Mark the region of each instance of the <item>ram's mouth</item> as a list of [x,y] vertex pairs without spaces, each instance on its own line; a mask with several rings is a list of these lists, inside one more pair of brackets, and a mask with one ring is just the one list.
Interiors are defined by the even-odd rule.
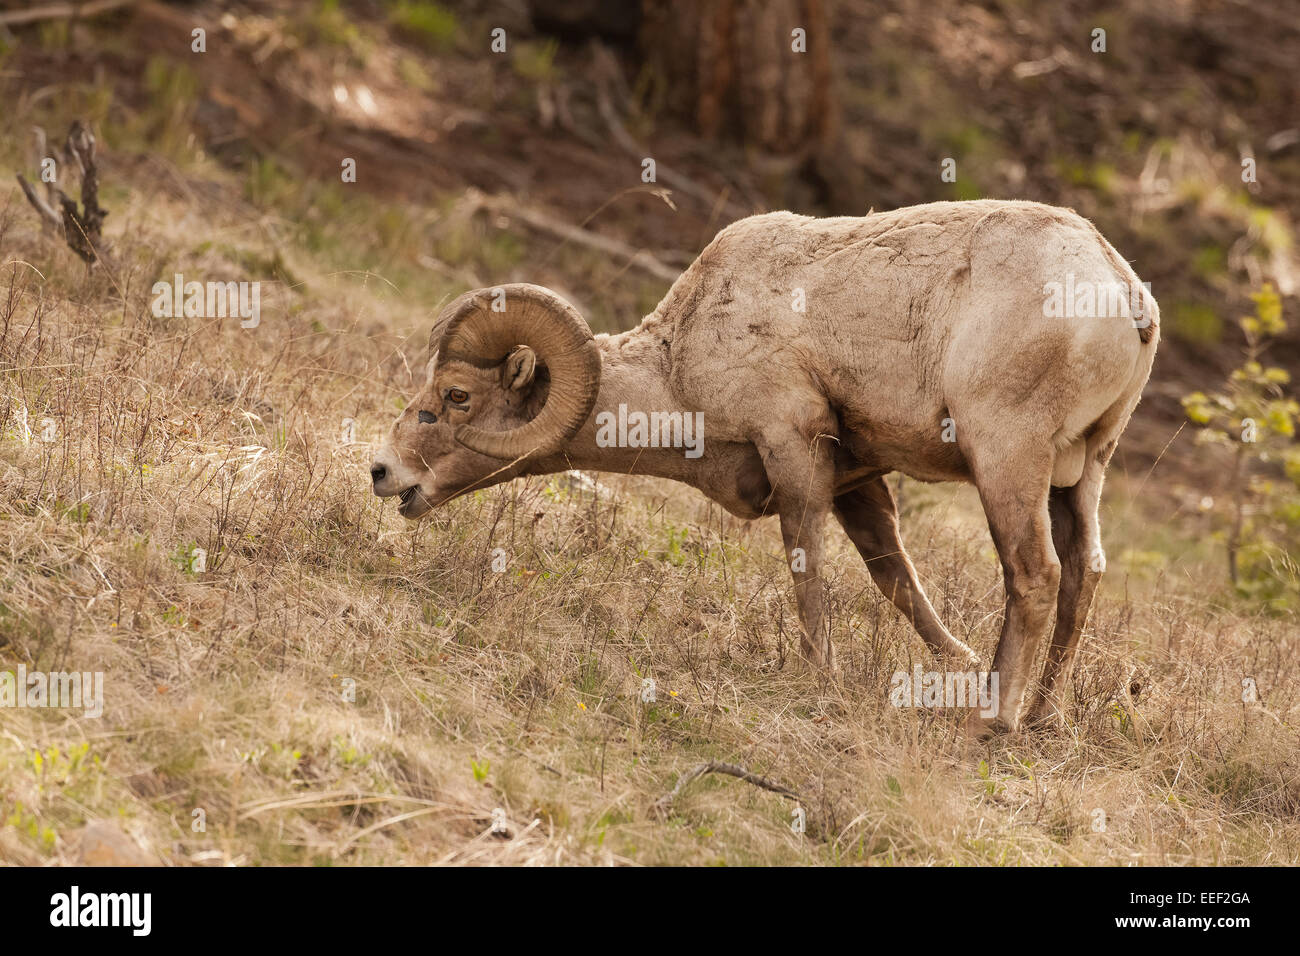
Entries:
[[399,504],[398,513],[403,517],[410,519],[417,519],[432,509],[432,504],[430,500],[424,493],[419,484],[411,486],[398,494]]

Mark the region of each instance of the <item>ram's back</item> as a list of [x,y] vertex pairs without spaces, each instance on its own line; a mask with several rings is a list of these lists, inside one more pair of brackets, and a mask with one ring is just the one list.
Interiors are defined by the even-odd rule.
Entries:
[[[1045,285],[1073,273],[1079,280],[1116,281],[1133,275],[1087,220],[1067,210],[1031,202],[974,201],[931,203],[863,217],[812,218],[781,211],[747,218],[723,229],[673,287],[647,323],[667,350],[674,390],[689,404],[730,416],[737,436],[753,429],[756,414],[798,414],[797,405],[822,397],[850,419],[874,419],[884,431],[930,427],[946,406],[945,376],[955,361],[994,372],[1016,352],[1065,354],[1079,348],[1097,348],[1097,338],[1123,337],[1125,321],[1103,325],[1044,316]],[[1136,346],[1139,333],[1127,331]]]

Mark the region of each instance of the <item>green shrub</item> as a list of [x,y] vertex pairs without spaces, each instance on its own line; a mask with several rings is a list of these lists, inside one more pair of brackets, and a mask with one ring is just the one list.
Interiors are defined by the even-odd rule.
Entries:
[[[1242,593],[1276,606],[1288,606],[1300,593],[1300,569],[1290,554],[1300,529],[1300,447],[1294,439],[1300,403],[1285,390],[1291,378],[1285,369],[1265,365],[1261,360],[1271,342],[1286,330],[1279,296],[1268,283],[1254,296],[1255,314],[1238,320],[1246,339],[1245,362],[1231,374],[1223,391],[1208,394],[1198,391],[1185,396],[1182,403],[1189,418],[1201,428],[1196,440],[1230,450],[1232,461],[1229,485],[1233,516],[1227,534],[1228,567],[1231,583]],[[1275,474],[1281,467],[1282,481],[1269,477],[1268,472]]]
[[413,0],[403,0],[393,6],[389,14],[390,22],[401,32],[413,40],[432,50],[444,50],[452,44],[457,33],[458,26],[455,14],[436,3]]

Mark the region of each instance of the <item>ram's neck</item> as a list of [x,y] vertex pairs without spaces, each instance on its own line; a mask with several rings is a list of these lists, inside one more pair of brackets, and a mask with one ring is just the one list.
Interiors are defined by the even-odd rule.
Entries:
[[[643,475],[673,479],[693,486],[739,517],[754,518],[764,513],[771,491],[761,459],[754,445],[741,441],[720,441],[708,435],[709,415],[698,409],[684,407],[669,387],[668,346],[652,326],[645,326],[616,337],[598,336],[603,368],[600,391],[592,415],[563,451],[526,466],[528,474],[546,474],[573,469]],[[658,443],[651,438],[656,421],[660,426]],[[636,422],[645,420],[648,432],[638,432]],[[668,437],[681,440],[663,442],[665,417]]]
[[[696,409],[684,408],[668,386],[667,346],[656,336],[647,335],[643,328],[615,336],[597,336],[602,358],[601,388],[591,416],[561,453],[540,460],[529,470],[537,474],[573,469],[652,475],[691,482],[694,476],[701,470],[706,448],[705,418]],[[661,427],[657,435],[651,436],[649,426],[652,421]],[[668,447],[658,447],[663,437],[668,438]]]

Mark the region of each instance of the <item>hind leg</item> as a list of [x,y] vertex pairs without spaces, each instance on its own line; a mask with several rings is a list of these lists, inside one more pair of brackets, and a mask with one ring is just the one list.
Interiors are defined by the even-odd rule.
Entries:
[[1064,693],[1068,686],[1073,663],[1096,589],[1105,569],[1105,559],[1101,544],[1098,511],[1105,466],[1091,450],[1080,481],[1072,487],[1051,489],[1050,509],[1053,541],[1062,566],[1054,630],[1041,682],[1029,714],[1030,722],[1049,722],[1060,718]]
[[937,616],[916,575],[916,571],[905,550],[899,534],[897,506],[892,491],[882,476],[834,498],[834,511],[843,528],[858,549],[877,587],[906,617],[934,654],[951,656],[972,669],[979,667],[979,659],[967,645],[953,637]]
[[1002,564],[1006,599],[1002,628],[992,667],[992,676],[997,682],[997,714],[991,719],[982,715],[972,718],[972,730],[980,734],[990,729],[1017,729],[1022,701],[1030,680],[1030,669],[1046,629],[1060,587],[1061,567],[1052,541],[1048,505],[1050,480],[1054,456],[1050,441],[1025,438],[1011,446],[1004,437],[1000,442],[986,442],[967,452],[992,536]]

